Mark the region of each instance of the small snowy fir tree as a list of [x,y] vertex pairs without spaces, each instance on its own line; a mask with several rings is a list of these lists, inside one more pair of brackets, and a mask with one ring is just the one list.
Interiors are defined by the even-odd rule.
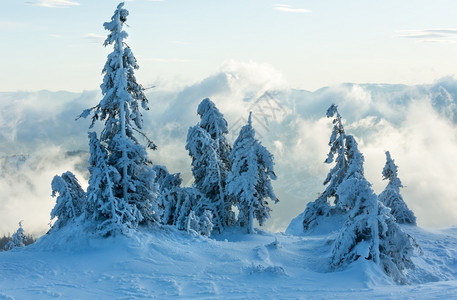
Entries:
[[212,216],[213,216],[212,212],[206,209],[202,215],[203,216],[198,217],[195,212],[191,210],[187,218],[186,231],[190,234],[195,235],[199,235],[210,236],[213,228],[212,220]]
[[16,232],[12,235],[11,240],[5,245],[4,250],[8,251],[13,249],[16,248],[20,248],[25,247],[25,243],[27,242],[27,238],[22,227],[22,222],[23,221],[19,222],[19,227]]
[[[104,23],[104,28],[110,32],[104,44],[105,46],[113,45],[114,51],[108,55],[108,59],[103,69],[104,77],[101,87],[103,98],[98,105],[93,108],[85,110],[80,117],[86,117],[93,112],[91,128],[97,120],[104,121],[105,125],[100,136],[100,143],[107,149],[107,156],[106,165],[116,168],[120,177],[117,183],[111,186],[112,199],[118,199],[118,207],[131,212],[138,219],[132,223],[130,218],[122,219],[132,225],[140,223],[160,222],[160,213],[157,201],[157,188],[154,182],[155,174],[148,160],[145,147],[140,144],[134,135],[135,131],[139,132],[142,127],[142,115],[140,111],[140,105],[143,109],[148,110],[147,99],[144,93],[144,88],[138,84],[134,75],[134,70],[139,68],[131,50],[124,41],[127,37],[127,33],[123,29],[129,12],[123,8],[124,3],[120,3],[115,11],[111,21]],[[155,145],[149,141],[149,146],[155,150]],[[130,210],[130,205],[134,205],[136,209]]]
[[[336,192],[346,174],[348,165],[345,152],[345,139],[346,137],[341,117],[337,109],[337,105],[332,104],[328,109],[326,114],[327,118],[333,118],[333,129],[329,143],[330,149],[325,163],[330,164],[335,161],[335,165],[329,172],[323,184],[327,186],[325,190],[315,201],[308,203],[304,213],[304,217],[303,221],[304,231],[307,231],[315,227],[318,223],[319,217],[330,214],[332,209],[335,212],[340,212],[339,197]],[[330,203],[330,199],[334,199],[335,208],[331,209]]]
[[255,137],[255,132],[253,128],[250,113],[247,125],[243,126],[238,137],[235,142],[231,156],[232,168],[228,176],[227,183],[227,193],[236,199],[236,203],[239,211],[238,221],[241,227],[246,227],[249,234],[254,232],[254,218],[258,221],[261,227],[267,218],[269,218],[270,209],[266,200],[271,199],[276,203],[279,201],[275,195],[271,183],[271,179],[275,180],[273,157],[268,151]]
[[57,230],[65,225],[71,220],[75,221],[84,211],[86,203],[86,195],[84,191],[73,173],[68,171],[59,176],[56,175],[53,179],[51,184],[52,190],[52,197],[56,197],[56,204],[51,213],[51,220],[57,218],[53,226],[53,228]]
[[344,180],[339,186],[337,192],[341,205],[349,210],[349,216],[333,245],[331,260],[331,265],[335,268],[344,267],[360,258],[372,261],[381,266],[386,273],[398,282],[405,282],[406,278],[404,274],[405,269],[413,267],[411,259],[413,252],[413,242],[410,236],[403,232],[395,222],[389,211],[377,198],[371,187],[370,183],[365,179],[363,167],[364,158],[358,149],[357,143],[353,137],[348,135],[346,141],[349,164],[347,174]]
[[176,215],[176,209],[179,204],[179,196],[182,196],[179,192],[181,188],[180,186],[182,182],[182,180],[179,173],[175,174],[170,174],[165,166],[156,165],[152,168],[156,174],[155,182],[159,188],[159,194],[158,201],[162,207],[162,214],[161,219],[163,224],[168,225],[175,225]]
[[379,196],[379,201],[383,202],[385,206],[391,209],[391,213],[395,218],[397,223],[401,224],[405,224],[416,225],[416,218],[413,212],[408,208],[401,195],[399,189],[403,187],[398,175],[398,168],[391,156],[389,151],[386,152],[386,163],[382,173],[384,180],[389,180],[388,184],[383,192]]
[[89,135],[90,143],[89,142],[90,150],[89,168],[90,178],[87,193],[88,213],[92,215],[92,219],[96,221],[97,225],[97,233],[103,236],[107,236],[118,233],[128,233],[129,230],[136,228],[140,218],[138,211],[134,205],[130,204],[115,196],[113,192],[115,187],[120,185],[121,176],[116,168],[107,164],[108,155],[105,149],[100,143],[95,133],[90,131]]
[[186,229],[189,234],[198,235],[199,227],[200,227],[199,224],[200,221],[198,216],[196,216],[195,212],[192,210],[189,214],[187,218],[187,224]]
[[211,211],[207,210],[205,210],[200,218],[200,234],[208,237],[210,236],[212,231],[213,231],[213,225],[212,218],[213,216]]

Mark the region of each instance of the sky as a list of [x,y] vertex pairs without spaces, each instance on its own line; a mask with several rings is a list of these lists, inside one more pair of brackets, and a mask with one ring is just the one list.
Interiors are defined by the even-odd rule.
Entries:
[[[125,2],[130,13],[127,43],[132,47],[141,68],[136,75],[145,85],[170,84],[192,84],[216,72],[225,63],[232,60],[268,64],[282,73],[291,87],[310,90],[345,82],[364,83],[369,82],[414,84],[431,82],[445,76],[454,75],[457,69],[457,60],[453,59],[457,49],[457,2],[452,0],[430,1],[426,0],[382,1],[351,0],[297,1],[241,0],[219,1],[209,0],[135,0]],[[118,1],[106,0],[31,0],[27,1],[3,0],[0,27],[2,66],[0,91],[13,91],[64,90],[77,92],[97,89],[101,81],[101,70],[110,50],[101,46],[106,35],[102,24],[110,19]]]

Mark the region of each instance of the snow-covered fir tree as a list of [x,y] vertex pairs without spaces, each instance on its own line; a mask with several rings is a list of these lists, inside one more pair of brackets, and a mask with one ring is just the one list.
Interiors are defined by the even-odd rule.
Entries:
[[336,207],[339,207],[339,198],[337,190],[346,175],[348,167],[348,161],[345,155],[345,146],[346,136],[340,115],[337,109],[337,106],[333,104],[329,108],[326,114],[328,118],[333,117],[333,130],[329,142],[330,150],[324,163],[331,164],[334,160],[335,165],[329,172],[323,184],[328,186],[324,192],[324,193],[328,199],[334,196],[334,203]]
[[76,220],[84,211],[86,203],[86,195],[75,176],[72,172],[68,171],[59,176],[56,175],[53,179],[51,184],[52,190],[52,197],[56,197],[56,204],[51,212],[51,220],[57,218],[53,226],[53,229],[58,229],[67,224],[71,220]]
[[[348,166],[345,150],[345,142],[346,136],[342,122],[342,119],[335,104],[332,104],[328,109],[326,113],[327,118],[333,118],[333,130],[329,142],[330,150],[324,163],[330,164],[335,161],[334,167],[329,172],[323,184],[327,186],[324,192],[314,201],[308,203],[304,213],[303,225],[305,231],[311,229],[317,225],[320,218],[318,217],[327,215],[333,212],[341,212],[341,207],[339,204],[339,197],[336,192],[346,174]],[[333,198],[334,200],[335,207],[331,208],[331,203],[330,202]]]
[[404,274],[405,269],[414,267],[411,257],[414,249],[412,238],[401,230],[387,208],[378,200],[370,184],[364,176],[364,171],[363,167],[364,159],[358,148],[357,142],[349,134],[346,138],[346,143],[349,164],[347,174],[336,191],[341,205],[349,210],[348,218],[333,245],[331,259],[331,264],[333,268],[343,267],[359,259],[370,260],[381,266],[386,273],[398,282],[405,282],[406,278]]
[[[138,223],[160,222],[160,208],[157,201],[157,188],[154,182],[155,174],[148,159],[145,147],[139,143],[134,133],[142,128],[142,115],[139,107],[148,110],[147,99],[144,93],[144,88],[138,84],[134,75],[134,70],[140,68],[131,50],[125,42],[127,35],[123,28],[129,12],[123,8],[124,3],[120,3],[115,11],[111,21],[104,23],[104,28],[110,32],[104,44],[105,46],[113,45],[114,51],[109,55],[103,70],[104,78],[101,87],[103,97],[99,104],[93,108],[84,111],[81,116],[86,117],[93,112],[91,128],[97,120],[104,121],[104,127],[100,136],[100,142],[106,149],[107,155],[106,166],[116,168],[118,174],[111,173],[112,178],[121,176],[111,187],[112,199],[117,199],[119,208],[125,209],[133,214],[137,220],[132,222],[129,217],[122,220],[134,226]],[[150,142],[149,146],[155,149],[155,145]],[[94,179],[93,182],[100,182],[101,179]],[[135,209],[129,209],[133,205]]]
[[225,202],[225,187],[222,183],[222,170],[224,167],[222,162],[217,155],[215,142],[211,137],[209,133],[198,125],[189,128],[186,147],[192,159],[192,172],[195,179],[194,186],[205,196],[201,200],[206,202],[197,204],[201,210],[209,210],[213,212],[214,216],[213,220],[216,229],[221,232],[227,226],[226,217],[226,206],[229,204]]
[[385,273],[395,280],[397,282],[404,284],[409,283],[405,273],[406,269],[414,269],[415,266],[411,258],[415,251],[420,254],[423,254],[422,250],[415,240],[408,234],[402,231],[401,227],[397,224],[395,219],[390,212],[389,208],[385,207],[382,202],[378,201],[378,219],[383,221],[378,221],[380,226],[379,230],[380,238],[379,244],[380,250],[380,264]]
[[158,201],[162,208],[162,214],[161,219],[163,224],[168,225],[175,225],[177,205],[179,205],[180,200],[179,197],[183,195],[180,192],[182,180],[179,173],[175,174],[170,174],[165,166],[155,165],[153,169],[156,175],[155,180],[156,183],[159,188],[159,194]]
[[208,132],[213,140],[215,140],[216,152],[222,163],[224,167],[221,171],[222,173],[222,179],[225,179],[231,167],[230,156],[231,151],[231,147],[229,143],[226,138],[226,136],[228,133],[228,124],[223,115],[209,98],[204,98],[206,99],[202,100],[197,109],[197,112],[201,119],[200,118],[199,126]]
[[191,210],[187,218],[187,220],[186,229],[188,233],[196,235],[198,234],[199,226],[199,218],[198,218],[193,210]]
[[[195,187],[181,187],[182,180],[179,173],[174,174],[170,174],[165,166],[155,165],[153,168],[156,174],[156,182],[159,187],[159,203],[163,206],[162,220],[163,224],[176,226],[180,230],[184,230],[198,234],[209,236],[213,229],[212,217],[212,212],[206,209],[211,202]],[[191,219],[190,223],[193,224],[189,230],[189,218]]]
[[22,221],[20,222],[19,223],[19,227],[16,232],[12,235],[11,240],[5,245],[4,250],[8,251],[16,248],[20,248],[25,247],[25,243],[27,242],[27,238],[24,232],[22,225]]
[[159,165],[155,165],[154,164],[153,169],[156,175],[155,179],[155,183],[156,183],[159,189],[160,194],[161,194],[167,191],[170,191],[176,188],[179,188],[182,182],[182,180],[180,177],[180,173],[170,174],[165,166]]
[[196,235],[203,235],[208,237],[210,236],[213,229],[213,225],[212,220],[213,213],[209,210],[205,210],[201,216],[197,216],[195,212],[191,210],[186,220],[186,231],[191,234]]
[[199,224],[200,234],[206,236],[210,237],[212,230],[213,232],[213,220],[212,222],[213,215],[211,211],[207,210],[206,209],[201,217],[200,215],[200,220]]
[[271,183],[271,179],[275,180],[276,176],[274,170],[273,156],[255,137],[255,132],[253,128],[250,113],[247,125],[243,126],[234,144],[231,156],[232,167],[227,179],[227,193],[235,199],[239,211],[238,222],[241,227],[247,228],[248,233],[254,233],[254,219],[258,221],[261,227],[268,217],[271,210],[266,199],[270,199],[276,203],[279,201],[275,195]]
[[[194,187],[182,187],[174,191],[176,192],[166,195],[174,199],[169,201],[174,201],[175,205],[174,205],[170,215],[170,220],[172,220],[172,224],[169,220],[169,224],[174,225],[180,230],[186,230],[186,225],[187,219],[191,211],[193,211],[197,217],[202,217],[207,211],[211,212],[211,216],[213,214],[213,210],[208,210],[208,207],[212,207],[210,202],[199,190]],[[211,222],[213,225],[213,217],[211,217]],[[210,227],[213,228],[214,226]]]
[[214,146],[216,154],[221,163],[219,165],[220,178],[217,183],[218,188],[214,188],[211,195],[205,195],[210,198],[218,198],[220,193],[223,195],[224,211],[222,215],[223,219],[223,226],[232,226],[235,222],[235,216],[232,210],[233,200],[225,192],[226,179],[231,167],[231,163],[230,159],[231,149],[230,143],[227,141],[226,136],[228,133],[228,124],[223,115],[209,98],[206,98],[202,100],[197,109],[197,113],[200,117],[199,126],[208,132],[214,142]]
[[403,186],[398,176],[398,168],[391,156],[389,151],[386,151],[386,163],[382,173],[384,180],[388,180],[388,184],[384,190],[379,196],[379,201],[383,202],[384,205],[391,209],[391,213],[395,218],[397,223],[401,224],[405,224],[416,225],[416,218],[414,214],[407,206],[403,199],[402,195],[400,194],[400,190]]
[[92,215],[92,219],[97,222],[97,231],[100,235],[105,236],[118,233],[126,233],[131,229],[136,228],[141,217],[135,205],[125,202],[114,194],[115,187],[120,185],[121,177],[117,169],[113,166],[108,165],[108,155],[106,150],[100,143],[95,132],[89,132],[90,145],[89,171],[90,175],[89,184],[87,192],[87,199],[88,213]]
[[356,260],[360,257],[379,263],[379,243],[378,210],[377,198],[371,187],[371,184],[364,178],[363,161],[363,156],[358,150],[357,144],[351,136],[347,136],[347,146],[351,153],[353,158],[349,167],[348,173],[344,181],[339,187],[337,192],[341,202],[344,206],[351,208],[348,218],[334,244],[332,252],[332,266],[344,266]]
[[233,225],[235,221],[234,211],[232,211],[233,199],[227,196],[225,190],[227,174],[230,169],[230,157],[231,148],[225,136],[228,132],[227,123],[223,116],[212,101],[206,97],[199,105],[197,111],[201,118],[200,122],[196,126],[189,128],[186,147],[192,159],[192,171],[195,181],[195,186],[205,197],[209,202],[200,205],[203,211],[207,209],[212,211],[214,215],[213,222],[216,229],[222,231],[225,227]]

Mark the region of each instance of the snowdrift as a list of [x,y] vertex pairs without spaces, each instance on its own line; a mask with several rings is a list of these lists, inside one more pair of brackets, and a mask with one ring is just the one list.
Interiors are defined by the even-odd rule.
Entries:
[[55,297],[104,299],[109,298],[150,298],[169,299],[178,297],[189,298],[256,298],[260,299],[315,298],[423,298],[451,298],[457,294],[457,227],[441,230],[428,231],[417,227],[402,227],[421,244],[424,254],[413,259],[417,267],[408,274],[411,283],[407,285],[397,285],[372,263],[364,260],[358,260],[345,270],[330,273],[327,266],[330,246],[335,236],[334,232],[304,236],[259,231],[258,234],[250,235],[234,230],[208,238],[189,235],[170,227],[142,229],[129,237],[119,236],[102,239],[87,234],[83,228],[67,226],[56,232],[43,236],[34,244],[25,248],[0,253],[0,298],[11,299],[42,299]]

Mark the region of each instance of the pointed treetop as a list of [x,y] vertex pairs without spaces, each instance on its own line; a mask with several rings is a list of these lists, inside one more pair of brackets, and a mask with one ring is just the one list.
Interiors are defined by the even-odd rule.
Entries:
[[328,118],[333,117],[336,113],[337,117],[339,114],[337,108],[338,106],[334,104],[332,104],[328,109],[326,113],[326,115]]
[[[115,39],[121,37],[119,38],[124,39],[127,37],[127,33],[121,29],[123,25],[126,21],[129,14],[128,10],[121,8],[124,6],[124,2],[121,2],[117,7],[112,17],[110,22],[105,22],[103,25],[106,31],[107,30],[112,32],[112,33],[108,35],[108,36],[104,43],[104,46],[106,46],[114,43]],[[122,35],[118,37],[118,34]]]
[[[335,117],[335,119],[333,121],[334,127],[334,131],[341,134],[344,134],[344,128],[342,122],[341,117],[338,111],[338,106],[334,104],[332,104],[328,109],[326,113],[327,118],[330,118]],[[330,143],[334,142],[331,140],[333,139],[337,136],[332,136]]]
[[215,104],[208,98],[204,98],[206,99],[203,99],[199,105],[198,104],[197,113],[198,115],[202,116],[211,109],[213,109],[215,108]]
[[[241,136],[243,139],[248,138],[254,139],[255,137],[255,131],[252,126],[252,120],[251,115],[252,117],[252,112],[250,112],[247,124],[242,127],[240,131],[239,138],[238,136],[237,141]],[[236,144],[236,141],[235,142]]]
[[391,157],[389,151],[386,151],[386,164],[382,172],[383,178],[384,180],[388,180],[388,184],[382,193],[378,197],[379,201],[391,209],[391,213],[395,218],[397,223],[402,224],[407,224],[416,225],[416,218],[414,214],[408,207],[400,193],[400,188],[403,188],[401,181],[398,177],[398,168],[394,161]]
[[386,156],[386,163],[384,168],[382,172],[383,178],[385,180],[391,180],[398,177],[398,168],[393,159],[392,159],[389,151],[387,151],[385,152]]
[[199,124],[201,128],[205,129],[209,133],[213,139],[217,140],[221,138],[223,135],[228,133],[228,124],[223,115],[216,106],[209,98],[204,98],[198,106],[197,110],[197,114],[199,115],[201,119]]
[[351,135],[346,135],[347,158],[348,162],[348,166],[347,177],[353,176],[356,172],[357,173],[362,176],[364,176],[364,169],[363,165],[364,163],[364,159],[363,155],[358,148],[358,144],[354,137]]

